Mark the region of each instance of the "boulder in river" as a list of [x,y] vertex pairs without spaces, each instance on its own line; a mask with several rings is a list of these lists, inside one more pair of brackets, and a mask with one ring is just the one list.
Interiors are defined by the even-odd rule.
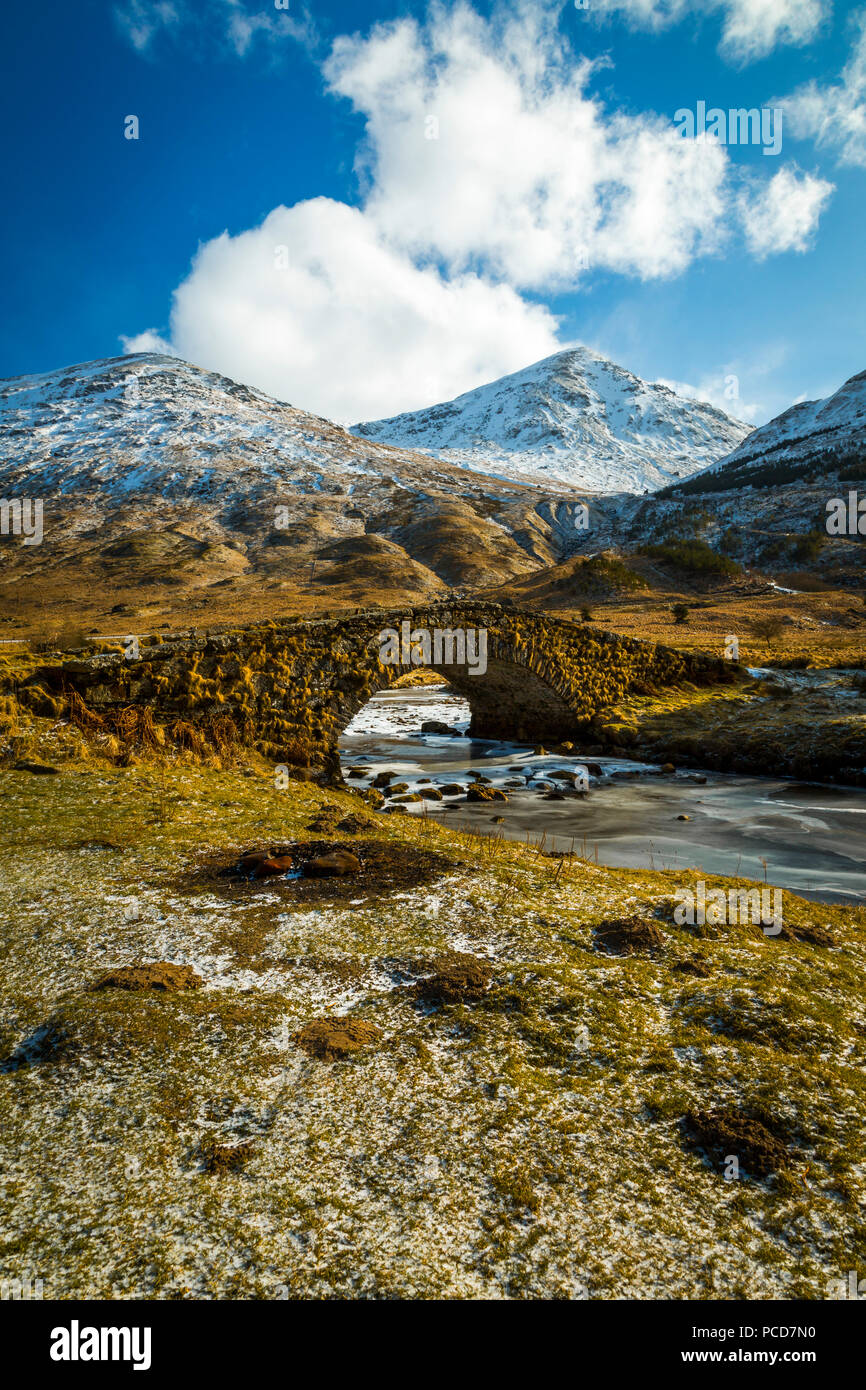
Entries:
[[475,782],[475,784],[467,789],[466,798],[468,802],[507,801],[508,799],[506,793],[496,788]]
[[371,784],[373,788],[378,789],[386,788],[399,774],[389,771],[382,771],[376,775]]

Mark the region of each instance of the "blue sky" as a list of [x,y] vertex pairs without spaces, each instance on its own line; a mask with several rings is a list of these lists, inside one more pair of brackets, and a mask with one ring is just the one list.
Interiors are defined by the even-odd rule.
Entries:
[[[332,0],[284,9],[254,0],[51,2],[37,7],[7,7],[3,20],[4,212],[2,222],[3,317],[0,376],[42,371],[131,349],[163,348],[346,423],[443,400],[573,342],[585,342],[649,379],[674,382],[757,424],[799,399],[827,394],[866,365],[864,336],[866,185],[866,8],[813,0],[589,0],[587,9],[568,3],[437,5]],[[673,116],[702,102],[709,108],[781,107],[782,151],[680,137]],[[139,118],[139,139],[123,136],[128,115]]]

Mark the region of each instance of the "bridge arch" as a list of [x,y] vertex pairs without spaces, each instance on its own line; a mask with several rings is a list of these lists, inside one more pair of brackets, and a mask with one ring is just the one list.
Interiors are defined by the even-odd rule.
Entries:
[[735,663],[617,636],[588,625],[495,604],[461,601],[400,610],[368,609],[346,617],[312,620],[288,619],[201,634],[143,638],[138,658],[129,661],[123,651],[107,651],[83,660],[78,655],[12,675],[5,685],[32,711],[69,716],[84,729],[116,730],[126,739],[139,736],[153,749],[174,744],[201,751],[234,743],[253,747],[269,761],[323,769],[327,779],[341,779],[338,743],[342,731],[376,691],[391,687],[412,665],[382,661],[382,633],[388,629],[464,631],[485,634],[485,670],[472,674],[472,661],[448,660],[434,667],[469,701],[473,736],[543,742],[561,741],[588,733],[595,714],[633,692],[649,692],[687,681],[697,684],[729,683],[741,677]]
[[562,741],[575,731],[575,713],[554,671],[543,671],[534,651],[505,647],[494,639],[488,646],[484,671],[475,673],[469,664],[422,662],[381,669],[377,657],[368,660],[369,683],[358,692],[348,692],[340,708],[341,734],[375,694],[391,688],[410,670],[428,669],[437,675],[468,703],[470,712],[469,736],[476,738],[529,741]]

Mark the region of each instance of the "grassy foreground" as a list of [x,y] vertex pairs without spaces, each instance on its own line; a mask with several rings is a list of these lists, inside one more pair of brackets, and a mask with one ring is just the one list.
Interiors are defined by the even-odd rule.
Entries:
[[[862,1256],[866,911],[814,905],[785,893],[785,933],[773,939],[754,926],[675,926],[671,895],[703,875],[611,870],[453,831],[409,817],[374,815],[353,795],[297,783],[280,792],[261,772],[175,765],[168,770],[74,763],[53,776],[3,771],[2,982],[0,1101],[0,1278],[42,1278],[46,1298],[825,1298]],[[219,877],[241,850],[320,839],[378,847],[377,874],[304,884]],[[777,1140],[772,1172],[726,1180],[723,1159],[697,1144],[683,1117],[720,1106],[759,1116]],[[154,960],[192,966],[205,983],[180,993],[90,988],[113,969]],[[599,948],[598,925],[621,918],[655,925],[633,955],[609,955]],[[316,1019],[343,1017],[333,1053],[316,1046]],[[335,828],[351,812],[363,822],[355,835]]]

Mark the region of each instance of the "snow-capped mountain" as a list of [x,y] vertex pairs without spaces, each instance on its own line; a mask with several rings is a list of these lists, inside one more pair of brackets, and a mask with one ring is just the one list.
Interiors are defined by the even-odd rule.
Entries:
[[687,491],[699,491],[705,484],[710,491],[784,481],[786,476],[792,480],[815,466],[828,473],[836,467],[863,467],[866,456],[866,371],[849,378],[833,395],[821,400],[797,403],[765,425],[755,430],[733,451],[690,480]]
[[128,495],[250,500],[280,485],[308,493],[351,488],[354,479],[389,479],[396,471],[436,481],[429,459],[351,437],[339,426],[214,373],[165,355],[145,353],[85,363],[48,373],[0,380],[0,486],[30,486],[37,494],[68,495],[84,491],[108,494],[117,501]]
[[51,574],[56,593],[70,592],[69,570],[77,569],[74,592],[91,583],[106,596],[126,587],[229,585],[224,596],[243,589],[244,612],[257,612],[262,586],[299,592],[325,587],[344,601],[363,601],[372,593],[425,594],[451,587],[488,585],[551,562],[573,545],[579,499],[563,483],[538,486],[481,475],[418,452],[352,436],[344,428],[219,375],[167,356],[147,353],[91,362],[49,373],[0,380],[0,497],[38,499],[44,504],[45,539],[38,547],[10,542],[0,547],[0,580],[9,584]]
[[476,471],[514,478],[555,479],[597,492],[641,492],[657,489],[699,471],[740,444],[752,429],[708,403],[682,398],[665,385],[648,383],[585,347],[564,350],[533,365],[439,405],[386,419],[352,426],[353,434],[423,452]]

